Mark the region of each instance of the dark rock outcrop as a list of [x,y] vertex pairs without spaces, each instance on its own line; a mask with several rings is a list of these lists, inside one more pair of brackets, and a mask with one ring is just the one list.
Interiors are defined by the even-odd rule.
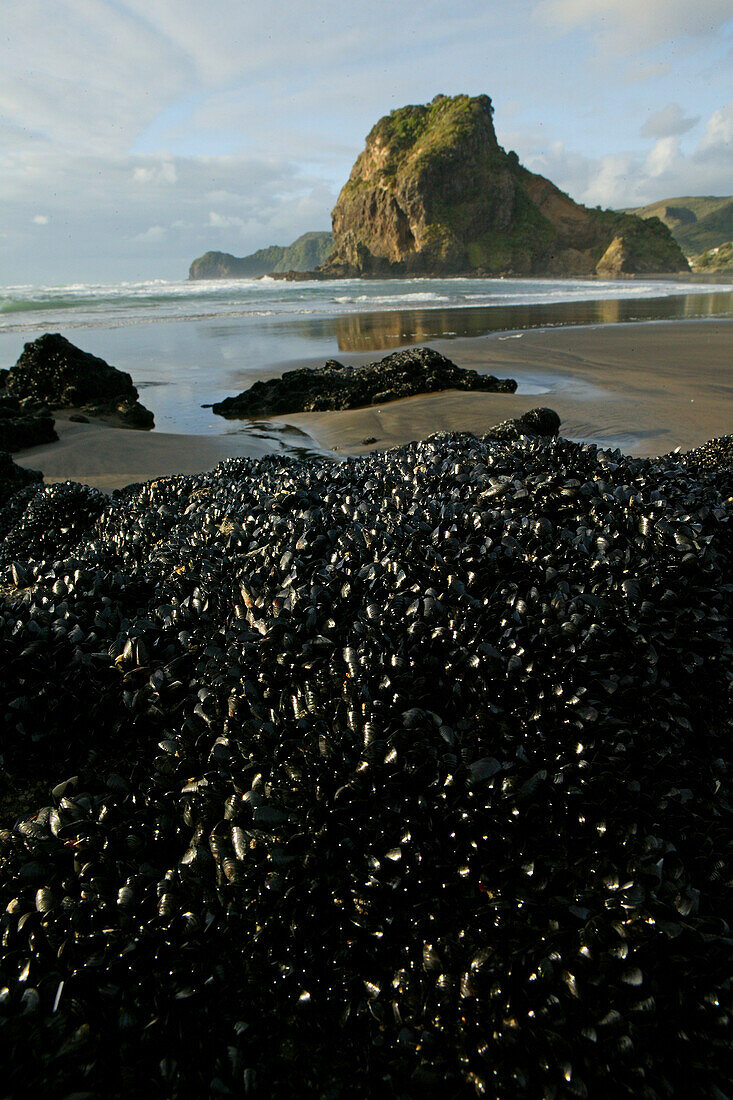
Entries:
[[40,406],[28,399],[22,401],[13,395],[0,390],[0,449],[10,452],[58,440],[58,436],[54,427],[54,420],[45,406]]
[[228,418],[255,417],[309,411],[343,410],[384,403],[400,398],[449,389],[509,393],[516,391],[516,382],[463,369],[435,350],[424,347],[398,351],[377,362],[359,366],[347,366],[330,359],[323,367],[298,369],[287,372],[280,378],[259,382],[237,396],[228,398],[211,406],[214,412]]
[[666,460],[678,462],[694,472],[699,473],[705,470],[720,471],[724,470],[733,471],[733,435],[729,434],[724,436],[712,438],[701,445],[681,454],[672,451],[655,461],[662,462]]
[[[546,407],[536,407],[518,417],[497,423],[482,433],[442,431],[431,434],[428,438],[428,442],[441,445],[457,440],[462,437],[479,440],[483,443],[494,441],[513,443],[525,438],[540,440],[557,439],[562,420],[555,411]],[[362,440],[362,443],[377,441],[375,440]]]
[[4,1098],[187,1098],[451,1100],[725,1100],[730,1097],[731,854],[732,506],[722,473],[692,471],[679,455],[652,461],[565,440],[488,441],[457,433],[343,463],[295,459],[285,454],[227,460],[212,471],[129,486],[109,498],[70,482],[15,495],[0,513],[0,752],[0,1044]]
[[121,426],[148,430],[154,426],[154,415],[139,403],[137,390],[130,375],[108,364],[104,360],[78,348],[60,334],[47,333],[32,342],[27,343],[18,361],[5,375],[5,392],[20,399],[30,399],[54,409],[65,408],[83,408],[88,415],[108,418]]
[[493,124],[493,108],[488,95],[438,96],[428,105],[406,106],[384,117],[373,127],[332,212],[334,249],[320,271],[325,277],[356,276],[545,274],[560,275],[687,271],[689,266],[668,228],[657,219],[645,221],[624,213],[589,209],[575,202],[546,179],[523,168],[515,152],[506,152],[498,143]]
[[491,427],[484,435],[484,439],[511,440],[516,440],[523,436],[531,436],[549,438],[557,437],[561,423],[560,417],[554,410],[544,407],[536,407],[519,417],[504,421]]
[[[14,462],[10,454],[4,450],[0,450],[0,506],[4,505],[12,495],[30,485],[43,482],[42,472],[21,467]],[[0,526],[0,536],[3,532]]]

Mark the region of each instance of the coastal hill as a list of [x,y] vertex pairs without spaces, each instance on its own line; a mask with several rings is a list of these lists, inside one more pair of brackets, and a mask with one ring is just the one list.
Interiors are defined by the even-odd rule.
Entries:
[[687,271],[689,265],[669,230],[657,217],[645,220],[626,213],[587,208],[573,201],[550,181],[522,167],[515,152],[507,152],[498,144],[493,123],[493,108],[489,96],[437,96],[427,105],[402,107],[379,120],[371,130],[332,213],[334,249],[318,272],[322,277],[428,275],[615,275]]
[[645,219],[655,217],[664,222],[686,255],[690,258],[716,248],[733,239],[733,197],[700,196],[696,197],[687,196],[667,199],[641,207],[622,211]]
[[733,271],[733,241],[729,240],[696,256],[692,261],[693,269],[698,272],[717,272],[724,273]]
[[238,257],[220,251],[209,251],[192,262],[189,271],[189,280],[228,278],[256,278],[266,274],[287,271],[308,271],[321,264],[332,248],[332,236],[330,232],[306,232],[289,246],[273,245],[259,250],[245,257]]
[[514,151],[506,152],[497,142],[489,96],[437,96],[428,104],[399,108],[374,125],[332,212],[333,233],[306,233],[289,247],[272,246],[242,258],[211,251],[191,263],[189,279],[250,278],[268,274],[297,278],[379,277],[469,275],[614,276],[689,271],[689,265],[668,224],[646,207],[641,218],[632,212],[591,209],[577,203],[547,179],[524,168]]

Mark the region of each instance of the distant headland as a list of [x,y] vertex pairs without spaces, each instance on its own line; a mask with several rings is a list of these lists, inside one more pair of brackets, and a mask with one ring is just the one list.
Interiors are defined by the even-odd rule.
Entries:
[[189,271],[189,280],[197,280],[228,278],[257,278],[264,275],[290,271],[308,271],[323,263],[332,249],[333,240],[331,232],[306,232],[289,246],[272,245],[241,258],[221,251],[209,251],[192,262]]
[[255,277],[255,268],[271,259],[268,272],[283,277],[370,277],[539,275],[560,276],[594,275],[603,276],[689,272],[689,264],[668,226],[657,217],[642,218],[626,212],[588,208],[574,201],[549,180],[524,168],[515,153],[499,146],[493,124],[493,107],[489,96],[438,96],[426,105],[405,106],[380,119],[372,129],[332,212],[333,234],[307,234],[315,240],[307,256],[300,239],[289,249],[269,248],[240,259],[224,253],[208,253],[192,263],[189,278]]

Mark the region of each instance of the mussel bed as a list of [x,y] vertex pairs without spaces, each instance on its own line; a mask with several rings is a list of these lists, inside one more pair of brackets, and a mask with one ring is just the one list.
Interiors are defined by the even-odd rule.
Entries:
[[26,486],[0,507],[0,649],[3,732],[0,804],[0,1034],[4,1096],[160,1096],[719,1097],[730,1095],[731,853],[731,439],[652,462],[557,439],[492,440],[449,434],[356,461],[227,460],[210,473],[132,486],[109,499],[83,485]]

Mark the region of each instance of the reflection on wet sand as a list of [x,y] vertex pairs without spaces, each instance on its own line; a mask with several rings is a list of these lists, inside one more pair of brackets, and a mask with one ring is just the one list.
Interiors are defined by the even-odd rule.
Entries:
[[333,328],[340,352],[352,352],[387,349],[441,338],[478,336],[515,329],[522,330],[552,326],[610,324],[624,322],[733,316],[733,293],[725,291],[706,294],[695,293],[652,299],[608,299],[584,302],[439,309],[418,309],[357,313],[326,319],[303,320],[300,324],[303,333],[325,335],[324,330]]
[[271,445],[273,453],[281,453],[291,457],[304,459],[306,458],[323,457],[333,458],[333,454],[328,448],[320,446],[307,432],[291,424],[268,420],[244,419],[242,425],[224,433],[227,437],[240,436],[259,439]]
[[684,451],[731,430],[730,347],[733,317],[719,320],[689,320],[659,324],[595,324],[570,328],[561,326],[466,339],[438,339],[430,342],[437,350],[452,357],[459,366],[543,384],[543,397],[536,396],[536,390],[498,395],[452,391],[424,395],[355,410],[303,413],[287,418],[323,445],[338,449],[341,454],[360,453],[372,446],[384,449],[427,437],[437,431],[471,431],[481,434],[500,421],[520,415],[539,404],[553,409],[560,415],[562,436],[639,455],[659,455],[680,446]]

